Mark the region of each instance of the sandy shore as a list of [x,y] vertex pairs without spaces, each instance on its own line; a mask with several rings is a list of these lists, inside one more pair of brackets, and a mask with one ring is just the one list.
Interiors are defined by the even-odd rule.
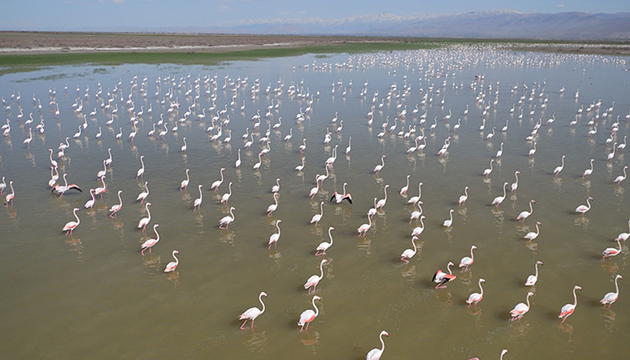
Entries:
[[[396,37],[319,36],[263,35],[191,34],[120,33],[70,33],[48,32],[0,32],[0,54],[27,54],[82,53],[107,52],[200,52],[210,53],[240,51],[269,48],[294,48],[299,47],[337,45],[346,43],[387,42],[401,43],[408,42],[440,42],[440,39],[431,39]],[[596,54],[613,55],[630,55],[630,45],[626,44],[566,43],[557,44],[528,42],[516,42],[510,46],[513,50]],[[509,44],[503,41],[503,45]],[[462,39],[462,43],[467,41]]]

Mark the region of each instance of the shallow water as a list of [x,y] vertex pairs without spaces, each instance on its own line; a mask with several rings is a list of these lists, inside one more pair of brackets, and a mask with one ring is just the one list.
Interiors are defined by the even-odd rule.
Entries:
[[[0,298],[3,310],[1,352],[10,359],[99,358],[363,359],[369,350],[379,346],[379,331],[388,330],[383,358],[498,358],[502,348],[510,350],[505,359],[623,357],[627,351],[628,307],[625,278],[619,281],[621,296],[608,310],[598,303],[614,286],[614,275],[627,276],[627,251],[602,263],[601,254],[627,226],[630,209],[624,190],[628,183],[612,184],[625,165],[623,150],[609,162],[611,126],[619,118],[615,141],[622,143],[628,131],[629,97],[628,58],[505,52],[490,48],[453,48],[444,50],[322,57],[306,56],[208,66],[147,65],[54,67],[36,72],[1,76],[0,89],[12,131],[0,144],[0,175],[14,181],[15,199],[0,218],[0,260],[5,274]],[[416,195],[421,181],[425,230],[419,237],[417,255],[404,265],[399,255],[411,245],[409,217],[414,208],[398,193],[410,174],[408,197]],[[49,147],[55,150],[68,135],[71,139],[58,171],[84,190],[59,197],[50,193]],[[297,324],[301,312],[311,308],[312,295],[302,287],[308,277],[319,272],[321,258],[329,260],[317,290],[319,315],[303,333]],[[510,322],[509,310],[526,298],[525,280],[538,260],[543,261],[530,310],[521,320]],[[91,211],[84,208],[90,189],[102,186],[95,178],[111,148],[113,160],[105,179],[107,191]],[[259,292],[266,291],[266,310],[256,321],[254,330],[240,330],[239,314],[258,303]],[[375,197],[382,200],[386,184],[388,201],[364,238],[356,233]],[[338,144],[333,171],[313,201],[307,195]],[[230,120],[218,141],[211,141],[211,117],[224,108]],[[452,260],[456,279],[437,291],[431,277]],[[270,133],[270,148],[258,171],[252,169],[263,146],[258,139],[282,117],[282,125]],[[135,200],[148,181],[151,217],[145,234],[136,226],[146,214],[145,205]],[[562,324],[558,314],[563,304],[573,302],[572,286],[581,285],[576,312]],[[244,135],[258,109],[263,118],[251,149],[244,149]],[[497,207],[489,205],[520,170],[518,190]],[[153,224],[159,224],[161,239],[151,252],[140,253],[141,242],[153,236]],[[170,129],[164,138],[146,136],[163,113]],[[27,149],[28,126],[23,125],[33,112],[32,130],[44,118],[45,135],[35,135]],[[60,231],[77,206],[81,223],[70,237]],[[131,113],[126,110],[130,93],[138,119],[138,135],[129,142]],[[469,308],[464,300],[478,289],[478,278],[485,278],[483,301]],[[314,256],[317,244],[327,240],[330,225],[335,243],[323,257]],[[424,126],[427,146],[420,152],[405,154]],[[342,192],[345,182],[354,203],[329,203],[333,191]],[[270,188],[280,179],[279,208],[268,217],[265,209],[274,202]],[[476,244],[475,261],[467,272],[456,267]],[[100,104],[109,96],[119,110],[111,127],[105,124],[113,115]],[[282,219],[278,246],[266,249],[277,219]],[[540,119],[535,156],[527,156],[533,143],[525,140]],[[162,273],[176,248],[181,263],[174,273]],[[523,237],[538,221],[542,223],[539,237],[529,244]],[[217,226],[233,205],[235,220],[226,231]],[[115,219],[107,216],[121,189],[123,206]],[[536,199],[533,214],[521,224],[515,217]],[[503,142],[505,147],[487,179],[482,175]],[[592,196],[592,209],[583,216],[573,210]],[[192,114],[175,133],[170,131],[191,105]],[[388,115],[390,128],[397,117],[395,132],[378,136]],[[209,188],[224,167],[224,181],[216,193]],[[192,210],[201,183],[204,201],[199,212]],[[317,226],[308,222],[319,210],[324,201],[323,217]],[[452,228],[441,227],[451,208],[455,210]],[[178,189],[188,167],[191,181],[186,191]],[[135,179],[142,155],[147,168],[142,179]],[[416,135],[399,137],[397,133],[416,124]],[[218,202],[233,182],[229,206]],[[169,116],[167,92],[180,109]],[[565,167],[556,179],[552,172],[566,154]],[[463,207],[456,203],[467,185],[469,198]],[[86,114],[88,129],[72,140]],[[295,116],[310,106],[313,110],[298,124]],[[444,156],[436,155],[449,136],[451,145]],[[373,170],[385,154],[385,166],[377,176]],[[589,121],[597,124],[598,133],[588,137]],[[77,98],[83,100],[82,112],[72,111]],[[242,167],[235,169],[238,149],[242,149]],[[594,173],[581,178],[593,158]],[[306,167],[301,173],[294,170],[304,156]],[[407,115],[401,118],[396,105],[406,106]],[[332,132],[330,144],[323,144],[327,128]],[[582,107],[577,126],[568,126]],[[367,124],[375,96],[372,127]],[[268,105],[280,105],[266,118]],[[343,154],[352,135],[351,154]],[[210,110],[214,85],[216,110]],[[225,144],[226,129],[231,130],[232,140]],[[188,147],[184,155],[180,151],[185,136]],[[602,101],[600,106],[587,112],[588,105]],[[304,155],[298,149],[306,138]],[[291,128],[290,142],[282,141]],[[196,120],[205,107],[206,118]],[[261,90],[251,96],[256,82]],[[485,139],[495,126],[495,137]],[[122,127],[122,140],[114,139]]]

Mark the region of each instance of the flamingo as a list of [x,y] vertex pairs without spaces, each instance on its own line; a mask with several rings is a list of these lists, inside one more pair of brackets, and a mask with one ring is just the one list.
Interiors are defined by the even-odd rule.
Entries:
[[453,223],[453,215],[454,209],[450,209],[449,213],[450,217],[450,218],[444,221],[442,225],[445,227],[451,227]]
[[145,208],[148,216],[143,218],[139,221],[137,229],[138,228],[142,228],[143,233],[144,232],[146,228],[146,225],[150,222],[151,218],[149,207],[151,204],[152,203],[148,202],[145,204]]
[[329,177],[329,171],[328,167],[325,168],[326,174],[324,175],[318,175],[316,176],[316,180],[317,182],[321,182],[322,187],[323,186],[323,182]]
[[186,137],[183,137],[183,141],[184,145],[182,146],[181,147],[181,151],[182,153],[186,153],[187,149]]
[[86,202],[84,206],[87,209],[92,208],[94,205],[95,204],[94,189],[90,189],[90,191],[91,199]]
[[483,171],[483,175],[487,178],[491,173],[493,170],[493,165],[494,159],[491,159],[490,162],[490,167],[486,169]]
[[186,179],[181,181],[180,187],[180,191],[185,190],[186,190],[188,185],[189,185],[189,171],[191,171],[187,168],[185,172],[186,174]]
[[370,350],[366,356],[366,360],[378,360],[380,359],[385,348],[385,344],[383,338],[383,336],[389,336],[388,332],[383,330],[380,334],[379,338],[381,342],[381,349],[375,348],[371,350]]
[[602,262],[603,260],[604,262],[605,258],[615,256],[619,254],[622,250],[622,247],[620,241],[622,240],[618,239],[615,241],[617,242],[619,247],[618,249],[614,248],[607,248],[603,251],[602,255]]
[[524,237],[526,239],[530,242],[538,237],[539,233],[539,226],[542,226],[542,223],[538,222],[536,224],[536,232],[531,232],[527,233]]
[[524,303],[519,303],[510,311],[511,317],[510,321],[512,321],[520,319],[529,311],[530,307],[530,305],[529,298],[535,294],[532,292],[528,292],[526,300],[526,304]]
[[533,148],[529,150],[529,154],[528,152],[529,157],[533,157],[535,154],[537,149],[536,148],[537,143],[535,141],[533,144]]
[[240,320],[245,320],[243,324],[241,325],[240,329],[245,331],[244,327],[248,320],[251,320],[252,323],[249,329],[253,329],[254,325],[254,320],[259,316],[265,311],[265,305],[262,300],[262,296],[267,297],[267,295],[264,291],[259,294],[259,301],[262,306],[262,310],[256,307],[252,307],[248,309],[244,312],[237,318]]
[[277,209],[278,205],[278,198],[279,194],[278,193],[274,193],[273,197],[275,202],[275,204],[272,204],[267,207],[268,217],[271,217],[272,213]]
[[223,171],[225,171],[225,168],[221,168],[220,171],[220,173],[221,179],[216,181],[212,183],[211,188],[215,190],[215,192],[217,192],[219,187],[222,183],[224,180]]
[[29,138],[27,138],[22,142],[27,145],[27,149],[30,149],[30,142],[31,142],[33,138],[32,134],[32,130],[29,126]]
[[563,170],[564,167],[565,155],[563,155],[561,161],[561,165],[555,168],[554,170],[554,174],[557,179],[559,173]]
[[[6,183],[5,177],[2,177],[2,181],[0,183],[0,195],[2,195],[3,194],[5,189],[6,189],[7,184]],[[52,173],[53,168],[51,166],[51,175]],[[53,176],[52,179],[56,180]],[[58,179],[58,174],[57,177]]]
[[617,176],[613,182],[613,183],[617,183],[618,186],[622,181],[624,181],[625,180],[627,176],[626,171],[628,168],[628,166],[624,166],[623,171],[623,175]]
[[141,192],[137,197],[136,201],[140,200],[142,205],[145,200],[149,194],[148,182],[146,180],[144,186],[145,187],[145,191]]
[[117,217],[117,213],[122,207],[122,201],[121,196],[122,190],[119,190],[117,196],[118,194],[119,203],[112,206],[109,210],[111,212],[110,217]]
[[10,181],[9,184],[12,192],[11,193],[6,195],[5,198],[6,206],[8,207],[10,202],[12,205],[15,196],[15,192],[13,186],[13,181]]
[[309,309],[304,311],[300,316],[300,318],[297,324],[302,327],[301,328],[300,332],[304,330],[304,325],[306,325],[306,330],[308,330],[308,325],[317,317],[319,313],[319,309],[317,307],[315,303],[316,300],[320,300],[321,298],[319,296],[315,295],[312,300],[312,304],[315,309],[315,311]]
[[432,279],[432,281],[438,284],[435,288],[435,289],[446,288],[445,284],[455,279],[456,279],[456,275],[453,275],[451,270],[450,267],[455,265],[451,262],[447,263],[447,268],[448,274],[447,274],[440,269],[435,273]]
[[195,213],[196,210],[200,210],[200,205],[201,207],[203,197],[202,194],[202,184],[198,185],[198,189],[199,191],[200,197],[194,200],[194,205],[193,209]]
[[379,176],[380,171],[381,171],[385,164],[384,165],[384,160],[386,157],[386,155],[382,155],[382,163],[378,165],[375,166],[374,171],[376,174],[376,176]]
[[144,255],[144,250],[149,249],[151,254],[151,248],[158,243],[160,239],[160,235],[157,231],[157,227],[159,227],[159,224],[155,224],[153,228],[154,231],[156,235],[155,239],[152,238],[145,241],[141,246],[141,254]]
[[414,206],[418,205],[418,210],[414,210],[410,215],[410,219],[409,223],[410,225],[413,220],[418,220],[422,214],[423,211],[420,205],[424,203],[421,201],[418,202],[414,204]]
[[348,155],[349,155],[349,154],[351,150],[351,137],[350,135],[348,145],[345,150],[345,154]]
[[66,232],[66,235],[72,235],[73,230],[80,224],[80,220],[77,214],[77,211],[79,211],[79,208],[74,208],[73,210],[73,214],[77,221],[71,221],[67,223],[66,223],[62,230]]
[[319,221],[320,221],[323,216],[323,208],[324,202],[322,201],[320,205],[321,211],[321,212],[322,213],[313,215],[313,216],[310,222],[311,224],[314,223],[315,223],[315,226],[317,226]]
[[529,275],[525,283],[525,286],[534,286],[536,283],[538,279],[538,265],[542,265],[544,264],[540,261],[537,261],[535,265],[535,274],[533,275]]
[[408,190],[409,186],[409,180],[411,175],[409,173],[406,178],[406,185],[402,187],[400,191],[400,195],[405,196]]
[[300,172],[304,169],[305,165],[305,159],[303,156],[301,159],[301,165],[296,166],[295,169],[296,171]]
[[321,259],[323,260],[320,263],[320,275],[314,275],[310,276],[304,285],[304,289],[308,289],[308,294],[313,293],[316,291],[316,287],[323,277],[323,265],[329,261],[325,259]]
[[622,275],[617,274],[615,278],[615,285],[616,291],[614,292],[610,292],[604,295],[604,296],[600,301],[600,303],[604,305],[604,307],[609,307],[617,300],[619,295],[618,280],[622,279]]
[[569,316],[573,313],[577,305],[577,299],[576,290],[582,290],[581,286],[575,285],[573,289],[574,303],[572,304],[565,304],[561,309],[558,317],[563,319],[562,322],[563,324],[566,319]]
[[468,198],[468,186],[466,186],[464,190],[464,195],[461,195],[459,198],[458,202],[459,206],[463,206]]
[[143,159],[144,159],[144,155],[143,155],[139,157],[142,165],[140,169],[137,172],[136,179],[141,178],[142,178],[145,171],[145,167]]
[[318,181],[316,179],[316,187],[314,187],[310,190],[309,195],[309,196],[311,199],[311,201],[314,197],[319,191],[319,186],[320,186]]
[[258,162],[254,164],[253,169],[255,170],[259,170],[259,169],[262,164],[262,158],[261,158],[263,154],[261,151],[258,155],[259,162],[258,160]]
[[303,139],[303,144],[299,146],[300,152],[301,153],[303,153],[306,148],[306,139]]
[[497,158],[501,158],[503,152],[503,148],[504,144],[503,141],[500,146],[500,150],[498,151],[497,152],[495,156]]
[[584,178],[592,174],[593,170],[593,165],[594,159],[591,159],[590,162],[590,168],[585,170],[582,177]]
[[520,171],[515,171],[515,182],[511,184],[511,193],[516,192],[516,191],[518,187],[518,174],[520,174]]
[[533,204],[537,202],[533,199],[529,201],[530,211],[523,211],[518,215],[516,219],[521,221],[522,224],[528,216],[529,217],[533,212]]
[[335,228],[331,226],[329,229],[328,233],[330,240],[330,242],[322,242],[317,246],[315,256],[322,256],[326,254],[326,250],[328,250],[333,244],[333,238],[331,233],[333,229]]
[[590,210],[591,206],[589,200],[593,200],[593,198],[589,196],[586,201],[587,203],[587,205],[581,205],[576,208],[575,211],[582,214],[583,215],[588,211]]
[[424,230],[424,226],[423,219],[426,217],[423,215],[420,216],[420,221],[421,225],[416,227],[412,230],[411,236],[419,236]]
[[339,194],[338,192],[335,192],[331,197],[330,201],[334,201],[339,204],[340,203],[345,199],[346,200],[351,204],[352,204],[352,198],[351,194],[347,193],[346,194],[346,189],[347,183],[343,183],[343,194]]
[[238,157],[235,163],[235,168],[240,168],[241,164],[241,150],[239,147],[238,152]]
[[227,205],[228,201],[232,194],[232,182],[229,182],[228,187],[229,190],[228,193],[223,194],[221,199],[221,203],[225,205]]
[[421,181],[418,186],[418,190],[419,194],[418,196],[414,196],[409,199],[408,199],[407,203],[409,204],[413,204],[419,202],[421,198],[422,192],[421,193],[421,188],[423,184]]
[[463,271],[467,271],[469,266],[473,264],[474,262],[474,257],[473,250],[477,249],[478,248],[474,245],[472,245],[470,252],[471,253],[471,257],[463,257],[460,261],[459,267],[462,268]]
[[273,187],[272,185],[272,193],[278,193],[280,189],[280,183],[279,185],[280,178],[277,178],[276,183]]
[[411,241],[413,248],[413,249],[405,249],[401,255],[401,261],[406,262],[404,263],[409,263],[409,259],[413,257],[417,252],[417,247],[415,241],[419,239],[415,236],[413,236]]
[[333,148],[332,154],[334,154],[325,161],[326,166],[328,166],[332,168],[335,161],[336,161],[338,144]]
[[372,217],[370,216],[368,216],[368,224],[363,224],[356,230],[359,232],[359,236],[365,236],[367,232],[371,227],[372,225]]
[[[83,191],[75,184],[72,184],[68,185],[67,180],[67,173],[65,173],[63,177],[64,179],[64,185],[54,185],[51,191],[51,192],[55,192],[60,195],[60,197],[64,195],[65,193],[71,189],[75,189],[81,192]],[[99,194],[103,192],[98,192],[99,188],[97,188],[95,194]],[[104,177],[100,179],[102,180],[103,179]]]
[[57,166],[58,168],[58,164],[57,161],[56,161],[52,159],[53,149],[48,149],[50,153],[49,156],[50,154],[50,161],[52,166],[56,168]]
[[508,182],[505,182],[503,188],[503,196],[499,196],[495,197],[491,204],[492,205],[496,205],[496,206],[498,210],[498,206],[503,202],[506,197],[506,188],[508,184]]
[[222,218],[219,222],[219,228],[222,229],[227,229],[229,228],[229,224],[233,222],[235,219],[235,217],[233,213],[234,207],[231,207],[229,211],[230,212],[230,216],[226,216]]
[[390,185],[385,185],[384,188],[384,199],[381,199],[377,202],[376,207],[378,210],[379,208],[381,209],[384,207],[387,201],[387,190],[389,186]]
[[175,271],[178,266],[179,262],[178,257],[177,259],[176,254],[180,253],[176,250],[173,250],[172,255],[175,260],[176,261],[169,262],[166,266],[164,270],[164,273],[172,272]]
[[105,161],[104,159],[103,164],[104,168],[97,173],[97,179],[99,179],[104,176],[106,175],[107,171],[107,166]]
[[475,305],[483,299],[483,289],[481,285],[483,283],[485,283],[485,279],[481,278],[480,278],[478,282],[479,287],[480,289],[480,293],[472,293],[468,298],[466,301],[469,305],[470,306]]
[[113,158],[112,160],[111,148],[108,148],[108,152],[109,156],[107,160],[106,158],[104,161],[106,166],[110,166],[112,162]]

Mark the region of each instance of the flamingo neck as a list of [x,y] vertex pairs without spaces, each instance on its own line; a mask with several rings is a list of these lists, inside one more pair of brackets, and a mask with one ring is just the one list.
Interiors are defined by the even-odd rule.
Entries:
[[381,350],[381,352],[383,352],[385,347],[385,342],[384,344],[383,335],[385,334],[381,333],[379,337],[380,340],[382,345]]
[[574,300],[574,306],[573,304],[574,308],[577,304],[577,298],[576,289],[575,286],[573,290]]
[[319,312],[319,310],[315,303],[316,298],[313,298],[312,303],[315,309],[315,317],[317,317]]
[[264,313],[265,309],[265,305],[263,301],[262,300],[263,294],[262,292],[259,296],[259,301],[262,305],[262,309],[260,313],[260,314]]
[[483,298],[483,291],[484,293],[483,288],[481,284],[483,283],[480,281],[479,280],[479,283],[480,293]]

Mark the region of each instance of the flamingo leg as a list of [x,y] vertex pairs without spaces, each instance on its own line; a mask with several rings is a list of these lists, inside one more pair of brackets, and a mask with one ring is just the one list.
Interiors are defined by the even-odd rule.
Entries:
[[[248,320],[247,318],[243,324],[242,324],[240,328],[241,330],[245,330],[245,327],[244,327]],[[253,326],[253,320],[252,322],[252,328]]]

